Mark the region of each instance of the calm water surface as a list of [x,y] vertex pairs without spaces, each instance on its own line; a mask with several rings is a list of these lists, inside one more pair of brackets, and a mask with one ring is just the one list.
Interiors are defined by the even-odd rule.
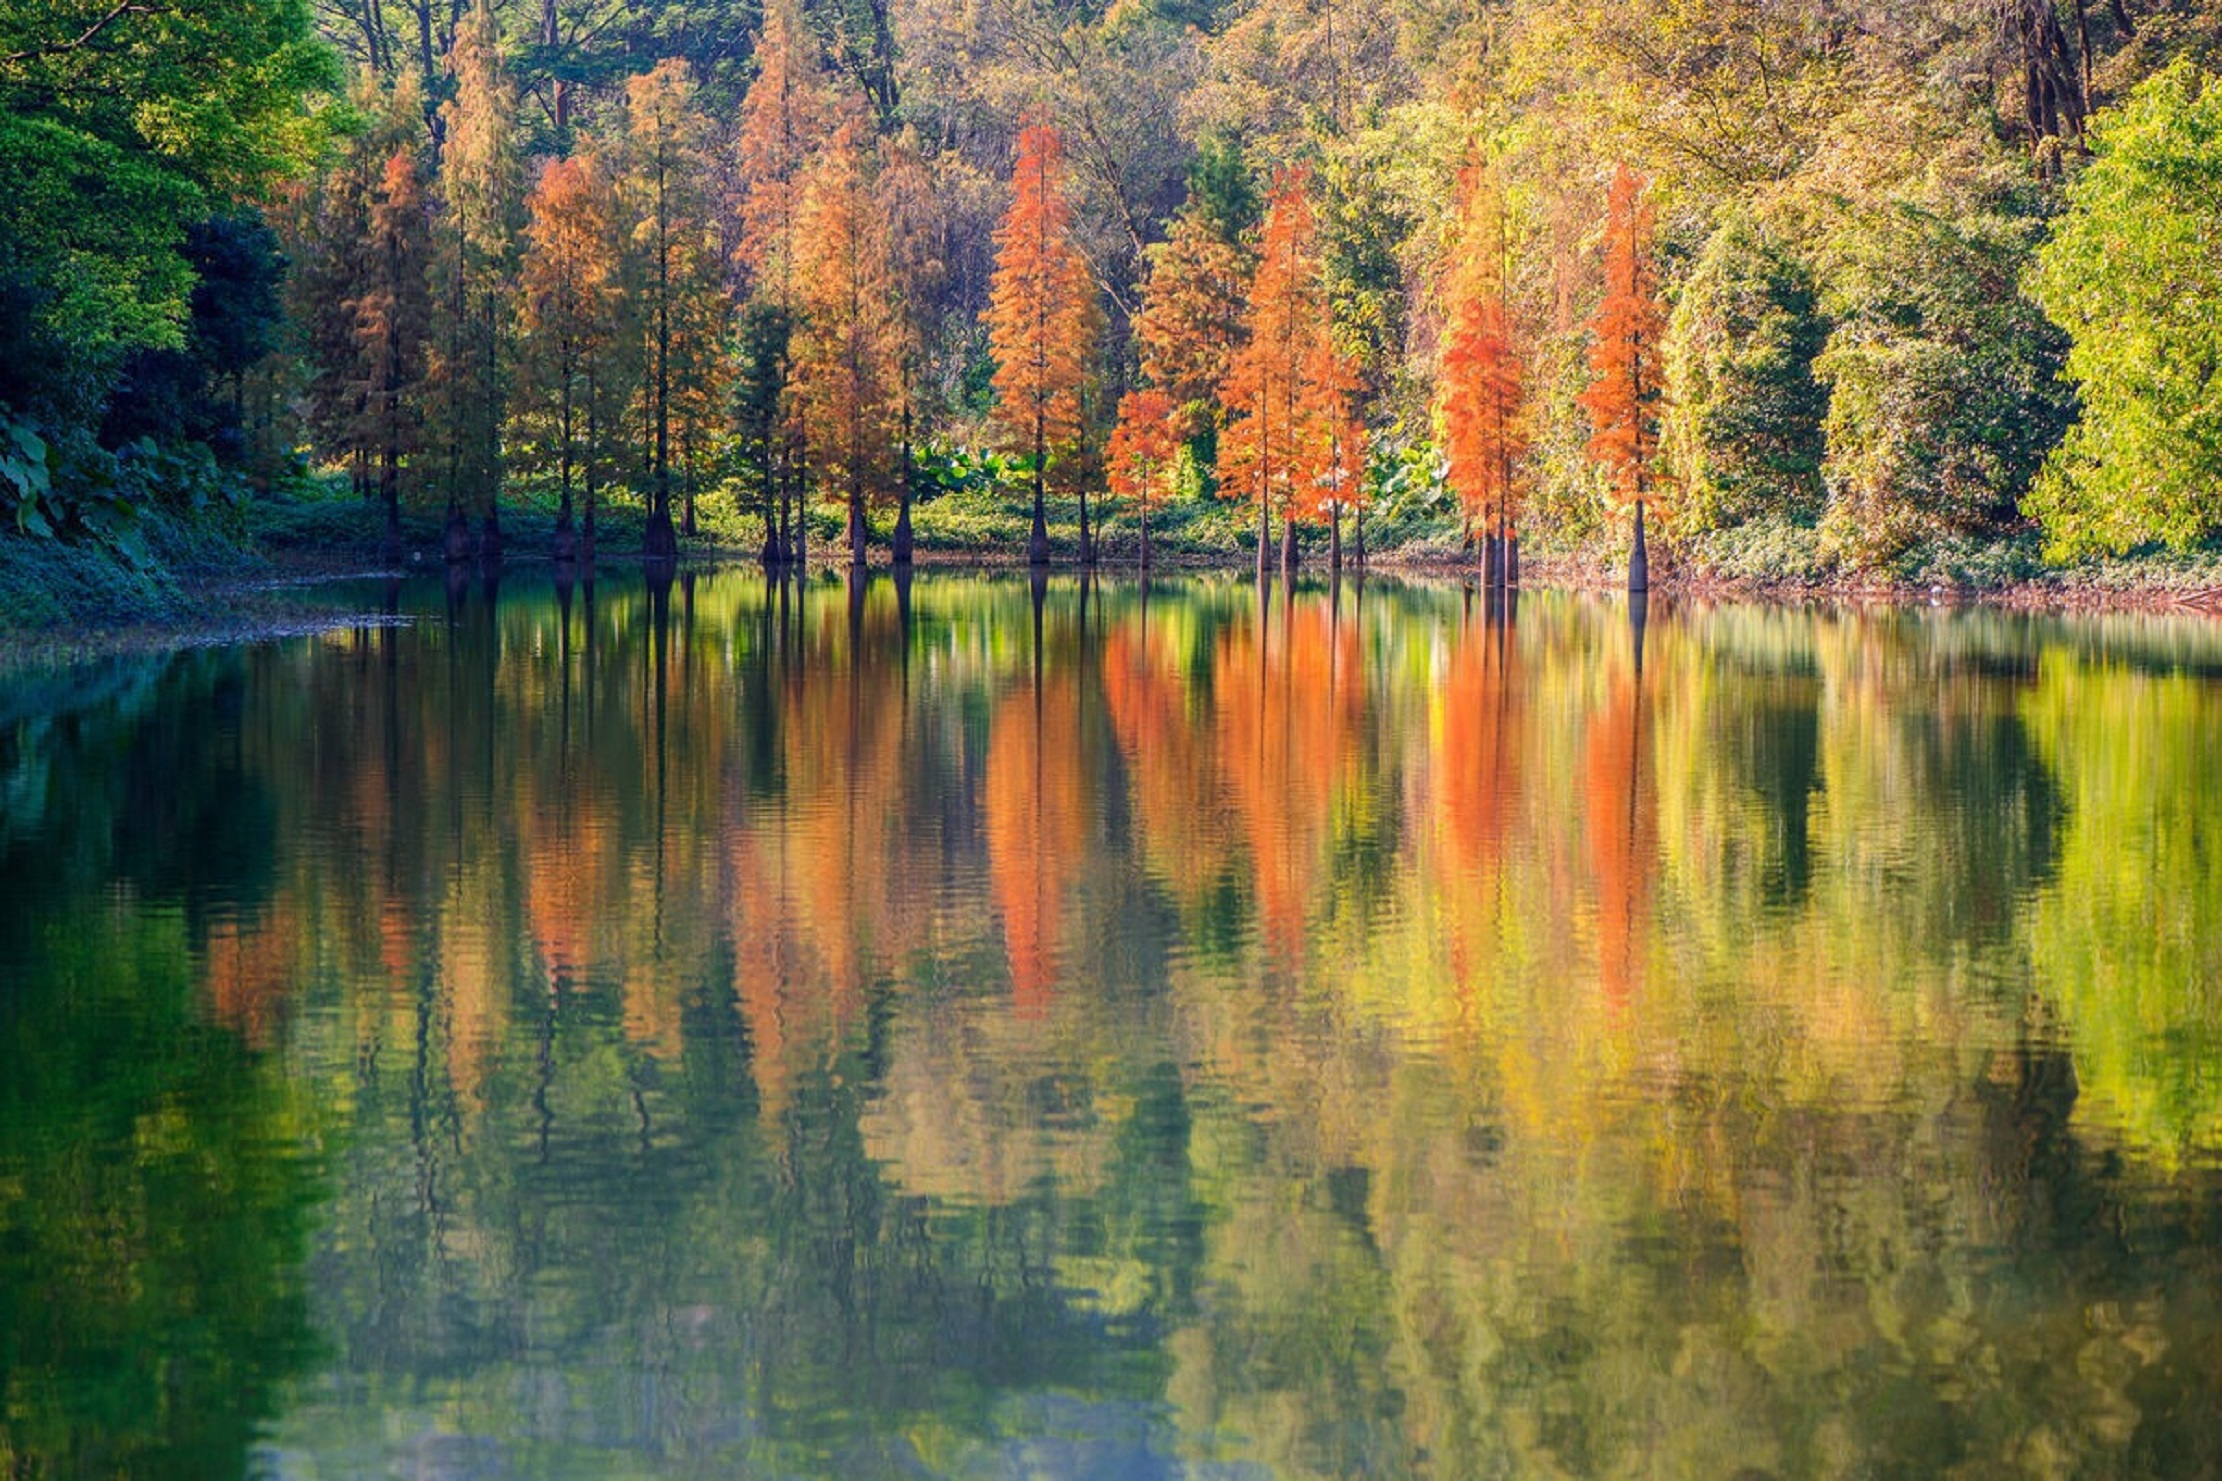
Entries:
[[938,578],[778,588],[740,573],[557,589],[546,576],[366,593],[402,621],[0,686],[0,1475],[109,1477],[1072,1476],[2105,1476],[2214,1474],[2222,1451],[2222,630],[2194,620],[1672,606],[1531,592],[1509,613],[1451,587],[1250,588]]

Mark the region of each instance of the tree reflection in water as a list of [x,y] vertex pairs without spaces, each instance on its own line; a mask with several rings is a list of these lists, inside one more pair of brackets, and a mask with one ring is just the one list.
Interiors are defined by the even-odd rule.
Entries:
[[2222,736],[2222,639],[2197,622],[1757,608],[1396,586],[1090,583],[686,574],[662,583],[570,573],[371,594],[411,622],[18,683],[0,695],[0,1128],[0,1459],[23,1474],[370,1471],[1156,1474],[1213,1462],[1289,1475],[2198,1472],[2222,1462],[2215,1228],[2222,805],[2204,779]]

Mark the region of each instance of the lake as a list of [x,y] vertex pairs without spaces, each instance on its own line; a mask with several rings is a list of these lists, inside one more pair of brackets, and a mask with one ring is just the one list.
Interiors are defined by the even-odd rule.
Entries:
[[1718,605],[1535,591],[1508,605],[1449,584],[1176,582],[936,576],[773,585],[745,571],[557,586],[545,571],[359,590],[363,620],[317,636],[114,661],[0,685],[0,1474],[27,1476],[1782,1477],[2214,1474],[2222,1454],[2222,628],[2198,618]]

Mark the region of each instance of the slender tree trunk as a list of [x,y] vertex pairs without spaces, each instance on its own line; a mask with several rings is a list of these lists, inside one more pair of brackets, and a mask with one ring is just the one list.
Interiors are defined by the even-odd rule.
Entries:
[[893,537],[892,561],[898,567],[911,565],[913,558],[912,508],[914,469],[912,442],[912,408],[907,394],[903,401],[901,416],[901,464],[898,517]]
[[1139,568],[1145,575],[1150,567],[1151,558],[1150,549],[1149,504],[1146,495],[1139,504],[1140,533]]
[[1291,509],[1284,517],[1281,562],[1284,580],[1292,583],[1297,571],[1299,558],[1297,522]]
[[1332,575],[1339,577],[1343,567],[1340,505],[1335,505],[1330,509],[1330,570]]
[[1259,498],[1259,519],[1257,539],[1257,580],[1262,592],[1269,579],[1269,552],[1271,538],[1270,519],[1270,496],[1261,471],[1261,482]]
[[1648,557],[1645,534],[1645,517],[1644,500],[1639,496],[1635,506],[1634,537],[1628,568],[1628,591],[1634,595],[1648,592]]
[[1029,542],[1029,564],[1036,567],[1046,566],[1049,558],[1049,545],[1046,530],[1044,474],[1046,452],[1046,432],[1043,408],[1037,403],[1034,430],[1033,503],[1032,524]]

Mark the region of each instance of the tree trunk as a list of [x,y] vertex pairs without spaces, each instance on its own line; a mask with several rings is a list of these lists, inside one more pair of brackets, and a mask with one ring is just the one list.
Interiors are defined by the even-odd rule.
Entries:
[[1634,595],[1648,592],[1648,558],[1645,534],[1645,513],[1643,500],[1639,499],[1636,504],[1634,526],[1634,538],[1628,566],[1628,591]]
[[1041,414],[1037,411],[1034,446],[1032,525],[1029,540],[1029,564],[1035,567],[1045,566],[1049,558],[1049,544],[1046,531],[1044,473],[1045,453],[1045,430]]
[[1519,542],[1516,530],[1507,534],[1505,569],[1505,585],[1508,590],[1517,588],[1520,584]]
[[852,571],[863,571],[867,565],[867,529],[864,505],[864,495],[860,480],[853,477],[848,502],[848,531]]
[[1297,521],[1291,516],[1284,519],[1281,561],[1284,579],[1292,583],[1299,565]]
[[899,567],[910,565],[913,561],[914,541],[912,522],[912,510],[914,466],[911,438],[912,414],[907,397],[902,410],[901,456],[901,476],[898,517],[893,537],[892,562]]
[[1096,562],[1089,515],[1086,489],[1084,483],[1079,490],[1079,522],[1080,560],[1083,568],[1092,569]]
[[1339,576],[1343,566],[1340,515],[1339,506],[1330,510],[1330,569],[1332,575]]
[[1262,591],[1269,578],[1270,518],[1270,499],[1261,493],[1257,542],[1257,580]]
[[444,556],[450,566],[466,562],[472,554],[468,523],[457,501],[451,495],[444,535]]

